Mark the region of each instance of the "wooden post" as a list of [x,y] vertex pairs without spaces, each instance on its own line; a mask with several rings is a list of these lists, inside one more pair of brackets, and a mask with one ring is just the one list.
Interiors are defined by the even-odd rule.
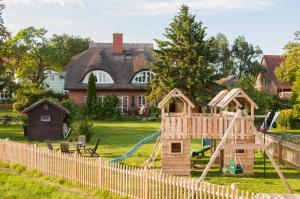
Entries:
[[279,163],[280,163],[284,162],[282,161],[282,157],[283,153],[282,155],[283,149],[282,151],[283,148],[283,146],[280,140],[278,143],[278,159]]

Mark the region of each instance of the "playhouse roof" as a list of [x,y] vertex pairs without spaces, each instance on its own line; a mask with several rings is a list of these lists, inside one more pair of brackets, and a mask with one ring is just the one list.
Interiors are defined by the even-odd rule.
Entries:
[[24,109],[21,113],[25,114],[29,112],[31,110],[35,108],[44,103],[47,103],[53,106],[67,114],[69,114],[69,111],[64,107],[51,101],[52,100],[45,99],[41,99],[43,100],[40,100],[36,102],[30,106]]
[[228,92],[227,90],[223,90],[219,92],[208,104],[208,106],[213,107],[214,107],[218,104],[219,100],[220,102],[221,100]]
[[254,106],[254,108],[258,109],[258,105],[241,89],[239,88],[234,88],[224,96],[222,100],[217,104],[217,107],[224,108],[230,103],[233,102],[231,101],[238,102],[237,98],[241,99],[241,101],[249,103],[249,104]]
[[174,89],[170,92],[169,93],[166,97],[161,100],[158,105],[158,108],[162,108],[172,97],[177,97],[179,98],[190,105],[193,108],[195,108],[195,106],[192,101],[179,90],[179,89],[176,88]]

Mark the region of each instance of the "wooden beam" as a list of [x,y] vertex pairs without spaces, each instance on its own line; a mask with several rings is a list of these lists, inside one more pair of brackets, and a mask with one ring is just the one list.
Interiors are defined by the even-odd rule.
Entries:
[[266,147],[266,145],[262,144],[226,144],[222,146],[221,149],[232,149],[234,150],[239,149],[252,150],[265,149]]
[[241,115],[242,110],[239,109],[236,113],[233,119],[229,125],[224,135],[215,151],[206,167],[201,176],[199,180],[199,182],[204,181],[204,179],[206,176],[208,172],[208,171],[212,165],[215,161],[215,160],[219,154],[222,146],[224,145],[227,139],[232,132],[231,130],[233,127],[237,118],[237,117]]
[[[270,153],[268,149],[265,149],[265,151],[271,162],[276,171],[280,178],[283,184],[287,190],[291,195],[292,191],[292,190],[289,184],[283,175],[277,164]],[[256,129],[253,123],[251,127],[252,128],[256,136],[258,141],[260,144],[264,144],[263,140],[262,139]]]

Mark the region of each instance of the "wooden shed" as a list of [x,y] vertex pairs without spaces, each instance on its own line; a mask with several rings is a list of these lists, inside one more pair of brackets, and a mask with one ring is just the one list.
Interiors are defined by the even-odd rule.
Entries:
[[43,99],[33,104],[21,112],[28,115],[28,120],[27,137],[30,139],[61,139],[64,137],[63,134],[66,118],[69,113],[67,109],[62,106],[55,103],[47,99]]

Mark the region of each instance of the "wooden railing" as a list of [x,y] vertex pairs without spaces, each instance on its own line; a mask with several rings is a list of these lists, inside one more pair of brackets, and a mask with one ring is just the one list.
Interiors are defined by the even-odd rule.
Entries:
[[247,192],[236,189],[231,189],[227,187],[216,185],[205,182],[198,182],[197,179],[166,175],[154,170],[150,170],[130,167],[125,165],[118,164],[114,164],[100,158],[93,158],[79,157],[74,155],[64,154],[39,148],[35,146],[26,144],[18,143],[6,140],[0,140],[0,161],[10,163],[18,163],[32,169],[36,169],[49,176],[60,177],[70,181],[79,183],[83,187],[93,189],[107,190],[114,194],[136,199],[185,199],[189,198],[196,199],[216,198],[229,199],[265,198],[261,195]]
[[[165,138],[183,137],[198,138],[202,138],[221,139],[227,129],[229,124],[233,118],[233,115],[226,114],[222,115],[197,114],[193,114],[189,119],[187,116],[177,116],[172,115],[168,117],[162,119],[162,126],[161,124],[162,132],[162,136]],[[233,130],[236,134],[237,138],[242,139],[246,139],[254,135],[251,129],[251,124],[253,123],[253,119],[249,117],[239,117],[236,121]]]
[[[298,169],[300,169],[300,146],[295,144],[288,141],[283,140],[275,137],[276,136],[269,135],[267,134],[265,138],[266,138],[265,141],[268,148],[271,154],[278,159],[279,162],[287,164],[294,167]],[[263,135],[261,132],[261,137],[263,137]]]

